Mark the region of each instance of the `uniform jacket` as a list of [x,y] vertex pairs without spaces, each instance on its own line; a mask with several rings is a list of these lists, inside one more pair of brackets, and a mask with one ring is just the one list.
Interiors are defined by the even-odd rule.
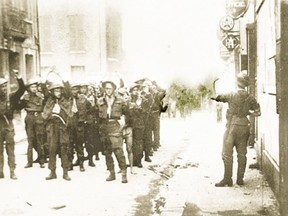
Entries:
[[29,93],[24,95],[22,100],[21,101],[22,105],[28,113],[29,112],[42,112],[44,107],[44,97],[36,93],[37,94],[31,93]]
[[131,117],[132,127],[135,128],[144,128],[145,126],[145,122],[147,115],[149,109],[151,104],[149,102],[146,98],[142,97],[142,103],[140,104],[136,104],[137,98],[138,97],[132,96],[129,104],[129,112]]
[[[115,96],[115,99],[112,105],[111,114],[110,118],[119,120],[120,118],[123,114],[125,115],[128,113],[127,106],[123,99],[117,96]],[[108,107],[105,97],[101,97],[100,99],[99,97],[97,104],[99,112],[99,116],[100,120],[108,119],[107,111]]]
[[216,101],[221,102],[227,102],[228,104],[228,109],[226,114],[227,122],[228,124],[241,125],[248,125],[249,121],[247,117],[250,113],[249,114],[249,110],[256,111],[260,112],[260,106],[259,104],[253,96],[249,94],[244,90],[239,90],[238,92],[234,93],[219,95],[216,97]]
[[5,116],[8,120],[12,120],[13,118],[13,114],[14,110],[19,110],[21,109],[20,104],[20,99],[22,95],[23,95],[25,91],[25,87],[24,83],[22,79],[17,79],[18,83],[18,90],[15,92],[10,94],[9,96],[9,100],[8,101],[7,95],[2,92],[0,92],[0,118],[3,119],[5,114]]
[[[59,116],[59,118],[62,122],[63,124],[67,124],[68,117],[72,117],[73,115],[70,102],[67,98],[62,96],[60,99],[56,99],[54,96],[50,96],[47,101],[44,107],[42,116],[43,116],[44,119],[49,120],[53,118]],[[53,115],[52,111],[57,101],[61,109],[59,114]]]
[[[81,122],[85,122],[89,119],[87,119],[88,115],[91,110],[92,105],[91,104],[88,100],[86,96],[82,94],[79,94],[76,98],[76,103],[78,111],[78,112],[73,114],[73,119],[72,121]],[[73,103],[73,98],[74,97],[70,98],[71,108]]]
[[87,123],[97,123],[99,120],[98,110],[97,101],[97,97],[94,95],[92,95],[87,97],[88,100],[91,105],[91,106],[87,113]]

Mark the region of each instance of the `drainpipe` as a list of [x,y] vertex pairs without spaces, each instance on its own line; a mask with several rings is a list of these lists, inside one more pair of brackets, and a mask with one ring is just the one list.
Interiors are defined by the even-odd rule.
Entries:
[[281,9],[281,33],[280,56],[280,95],[279,130],[279,171],[279,190],[280,216],[288,216],[288,198],[287,200],[288,194],[288,108],[287,110],[288,104],[288,78],[287,74],[288,70],[288,54],[287,50],[288,38],[288,0],[281,0],[280,11]]

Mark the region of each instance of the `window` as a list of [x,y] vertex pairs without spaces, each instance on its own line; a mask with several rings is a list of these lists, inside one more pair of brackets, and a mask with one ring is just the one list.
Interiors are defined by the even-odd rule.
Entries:
[[82,80],[85,76],[85,66],[81,65],[78,66],[76,65],[72,66],[71,67],[71,79],[75,81],[78,80]]
[[41,52],[50,52],[52,51],[51,46],[51,17],[49,16],[41,16],[39,20],[40,20],[40,38]]
[[69,22],[69,26],[70,44],[70,51],[85,51],[85,35],[83,21],[83,15],[70,15],[69,17],[68,15]]

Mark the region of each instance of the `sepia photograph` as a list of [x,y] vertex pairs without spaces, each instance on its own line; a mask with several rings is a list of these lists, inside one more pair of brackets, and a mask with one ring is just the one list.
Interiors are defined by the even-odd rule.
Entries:
[[0,216],[220,216],[288,216],[288,0],[0,0]]

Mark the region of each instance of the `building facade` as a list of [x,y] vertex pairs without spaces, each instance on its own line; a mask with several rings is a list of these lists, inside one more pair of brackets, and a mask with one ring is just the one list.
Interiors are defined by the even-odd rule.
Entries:
[[40,73],[39,68],[40,63],[39,58],[39,38],[38,19],[37,0],[1,0],[0,5],[0,77],[6,77],[9,81],[9,91],[13,91],[17,88],[15,79],[12,73],[13,70],[17,70],[24,80],[27,80]]
[[87,0],[83,1],[79,0],[67,0],[59,1],[55,0],[49,1],[43,0],[39,0],[39,18],[40,28],[41,60],[41,72],[44,77],[53,67],[65,78],[74,81],[98,81],[108,72],[113,72],[117,70],[119,65],[114,63],[120,62],[118,58],[121,45],[121,25],[118,24],[120,15],[115,13],[118,11],[113,8],[114,4],[110,3],[112,1],[96,0]]
[[[234,61],[236,72],[241,72],[242,69],[247,70],[251,83],[249,90],[258,100],[261,106],[261,111],[262,115],[257,119],[251,119],[252,125],[251,132],[253,136],[253,145],[256,149],[258,162],[270,186],[279,202],[281,215],[288,215],[288,117],[288,52],[287,48],[288,38],[288,0],[254,0],[248,1],[242,0],[227,0],[227,2],[240,4],[246,1],[249,5],[249,9],[238,19],[241,24],[242,21],[243,28],[239,27],[239,35],[240,43],[237,49],[234,51],[237,61]],[[247,22],[247,17],[251,15],[247,12],[252,10],[254,18]]]

